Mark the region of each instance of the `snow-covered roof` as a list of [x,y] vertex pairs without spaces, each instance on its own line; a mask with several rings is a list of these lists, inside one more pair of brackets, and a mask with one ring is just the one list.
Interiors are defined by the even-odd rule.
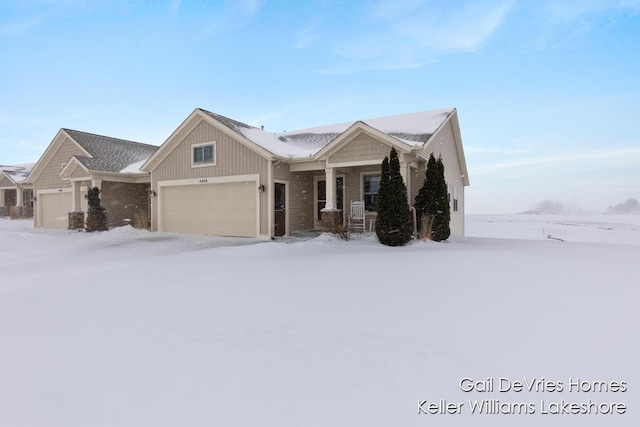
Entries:
[[[308,157],[315,154],[359,121],[352,121],[292,131],[277,133],[272,133],[226,117],[201,109],[200,110],[259,146],[278,156],[293,158]],[[411,146],[422,146],[455,109],[447,108],[420,112],[360,120],[367,125],[391,136]]]
[[77,160],[83,164],[88,170],[108,172],[120,172],[135,163],[145,161],[157,150],[157,146],[130,141],[104,136],[68,129],[62,129],[76,142],[86,150],[93,157],[76,156]]
[[0,170],[10,177],[12,181],[18,184],[24,181],[28,176],[31,171],[35,165],[35,163],[25,163],[27,164],[11,165],[0,165]]
[[146,159],[139,161],[131,164],[119,171],[121,173],[130,174],[134,174],[147,173],[145,172],[140,170],[140,168],[146,161]]

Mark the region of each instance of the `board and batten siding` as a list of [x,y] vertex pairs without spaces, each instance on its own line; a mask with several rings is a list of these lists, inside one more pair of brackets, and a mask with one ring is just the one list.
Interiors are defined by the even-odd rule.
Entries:
[[366,133],[362,132],[329,157],[328,163],[341,163],[372,160],[381,160],[390,153],[391,147]]
[[[202,119],[198,124],[153,171],[151,175],[151,189],[158,193],[158,181],[230,176],[239,175],[260,174],[260,182],[268,189],[268,181],[270,161],[266,159],[235,139]],[[192,145],[215,141],[215,166],[192,167]],[[266,189],[260,196],[260,235],[267,235],[269,230],[267,209],[273,209],[268,192]],[[152,230],[158,230],[158,197],[152,197]]]
[[43,189],[66,188],[71,186],[69,180],[62,179],[60,175],[62,168],[69,160],[73,156],[85,156],[82,150],[72,141],[67,136],[65,138],[51,159],[46,165],[34,183],[34,189]]
[[[66,189],[71,188],[71,184],[69,180],[64,179],[59,175],[63,167],[73,155],[82,156],[86,155],[77,144],[73,142],[70,138],[65,136],[63,141],[53,155],[50,161],[45,165],[43,170],[34,182],[34,194],[37,198],[38,191],[52,189]],[[38,220],[39,216],[37,211],[38,207],[38,200],[34,205],[34,223],[35,227],[40,227]],[[73,208],[70,204],[69,211]]]
[[[452,185],[457,189],[458,195],[458,210],[454,213],[452,201],[450,204],[451,208],[451,218],[450,225],[452,234],[460,236],[464,236],[464,185],[461,174],[462,175],[454,134],[453,126],[451,120],[448,120],[439,131],[422,150],[422,154],[426,160],[432,152],[436,159],[440,156],[442,157],[445,173],[445,180],[448,185]],[[419,182],[421,186],[424,179],[424,174]],[[450,197],[453,198],[453,193]]]

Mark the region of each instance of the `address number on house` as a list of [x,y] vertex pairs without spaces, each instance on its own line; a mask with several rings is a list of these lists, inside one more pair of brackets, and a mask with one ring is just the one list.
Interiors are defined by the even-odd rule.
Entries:
[[200,178],[199,183],[208,183],[208,180],[206,179],[201,179]]

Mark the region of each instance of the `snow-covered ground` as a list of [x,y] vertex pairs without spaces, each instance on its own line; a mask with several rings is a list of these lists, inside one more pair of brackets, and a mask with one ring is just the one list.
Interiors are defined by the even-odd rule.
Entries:
[[[638,280],[640,269],[640,215],[527,216],[523,215],[469,216],[466,238],[443,243],[417,242],[402,248],[383,247],[372,236],[347,242],[324,237],[302,241],[255,242],[251,240],[160,234],[125,228],[94,234],[32,229],[30,221],[0,219],[0,426],[368,426],[637,426],[640,421],[640,320]],[[626,404],[625,415],[544,415],[560,401]],[[471,414],[469,400],[499,399],[503,413],[514,403],[531,404],[535,414]],[[562,384],[563,392],[553,391],[547,381],[544,391],[499,392],[500,385],[543,379]],[[607,381],[609,392],[569,391],[571,381]],[[494,392],[462,391],[460,383],[465,377],[475,381],[493,379]],[[422,414],[441,399],[461,409],[461,414]]]

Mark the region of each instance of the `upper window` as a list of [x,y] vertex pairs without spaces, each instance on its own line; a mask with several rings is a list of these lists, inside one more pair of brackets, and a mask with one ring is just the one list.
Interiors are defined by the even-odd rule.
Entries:
[[365,206],[365,211],[373,212],[377,210],[377,206],[378,192],[380,187],[380,183],[381,175],[363,175],[363,195]]
[[192,166],[201,166],[205,165],[208,166],[215,165],[215,143],[206,143],[192,146]]

